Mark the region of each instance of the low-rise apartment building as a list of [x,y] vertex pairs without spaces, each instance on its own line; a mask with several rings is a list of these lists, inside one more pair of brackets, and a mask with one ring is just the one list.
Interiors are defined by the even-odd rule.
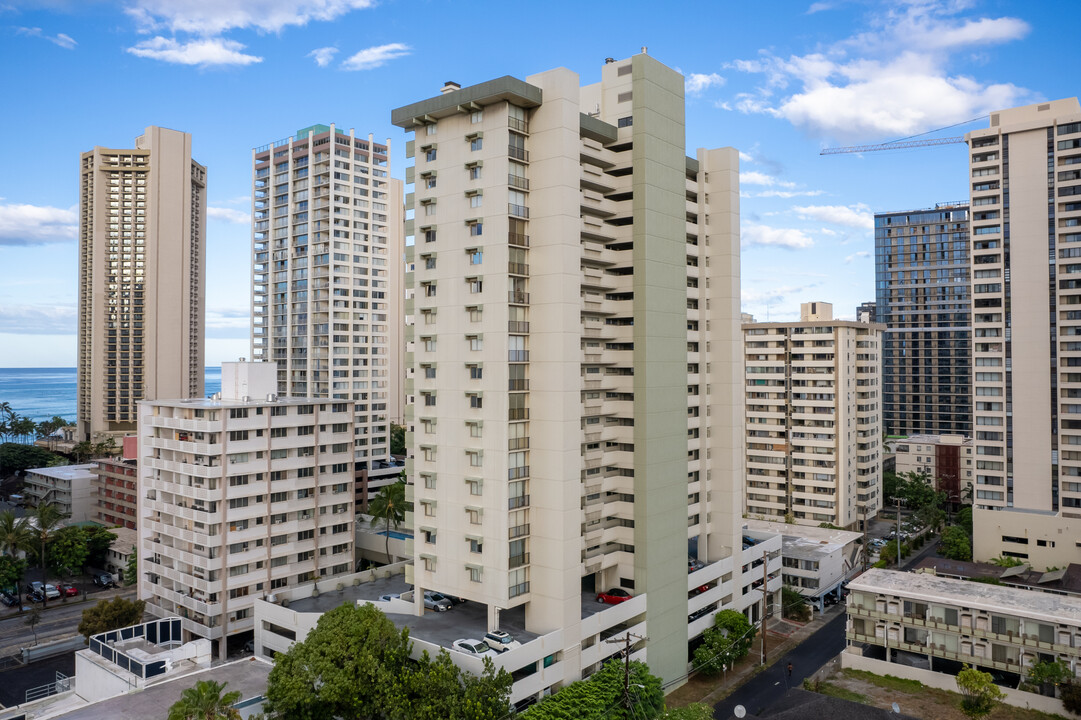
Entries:
[[1046,511],[1042,512],[1011,508],[997,510],[977,508],[973,512],[973,560],[987,562],[998,557],[1015,558],[1037,569],[1059,569],[1077,561],[1081,555],[1081,520],[1060,512]]
[[842,584],[863,569],[864,559],[861,533],[835,529],[748,519],[745,523],[745,529],[767,533],[780,534],[782,538],[781,550],[783,573],[783,583],[816,603],[821,611],[826,596],[838,597]]
[[146,401],[139,406],[139,598],[147,602],[147,611],[158,617],[181,616],[186,638],[203,637],[213,641],[219,658],[226,657],[228,637],[253,630],[252,607],[255,597],[293,585],[349,573],[354,569],[352,444],[353,408],[347,400],[278,397],[274,363],[223,363],[222,393],[208,399]]
[[1064,660],[1076,675],[1081,669],[1081,598],[947,578],[925,573],[907,573],[874,568],[849,583],[846,636],[850,645],[863,644],[865,655],[885,653],[887,661],[898,661],[898,653],[906,653],[905,663],[933,671],[956,672],[961,662],[982,669],[1025,675],[1033,664],[1043,661]]
[[816,525],[824,522],[854,530],[876,515],[881,505],[881,469],[880,338],[884,326],[833,319],[830,303],[803,303],[800,322],[751,323],[743,325],[746,372],[745,396],[746,432],[745,509],[747,516],[765,520],[779,520],[789,516],[797,524]]
[[974,482],[973,438],[955,434],[929,435],[913,435],[906,438],[887,441],[893,450],[896,474],[901,475],[909,473],[924,474],[932,480],[937,490],[946,492],[952,502],[971,501],[971,496],[965,493],[966,488]]
[[40,468],[27,470],[24,482],[24,493],[29,503],[35,507],[44,504],[52,504],[72,522],[82,522],[92,519],[94,504],[92,486],[95,464],[81,464],[64,466]]
[[136,528],[138,483],[137,464],[136,459],[103,459],[96,461],[91,482],[94,506],[94,519],[103,525],[125,527],[131,529]]

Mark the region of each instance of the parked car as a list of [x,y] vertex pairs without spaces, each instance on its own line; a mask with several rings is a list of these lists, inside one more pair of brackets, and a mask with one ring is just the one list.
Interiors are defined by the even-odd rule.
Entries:
[[396,593],[386,594],[380,596],[379,600],[384,602],[388,602],[391,600],[400,598],[400,594]]
[[255,647],[255,643],[254,639],[246,642],[243,648],[243,652],[248,653],[254,653]]
[[598,594],[597,599],[597,603],[618,604],[624,602],[634,597],[626,591],[620,588],[613,588],[607,592]]
[[489,647],[498,652],[504,652],[516,648],[521,647],[521,643],[513,638],[509,633],[499,630],[489,631],[484,637],[484,640]]
[[27,584],[24,592],[31,593],[41,591],[43,587],[42,583],[38,581],[34,581]]
[[12,607],[18,604],[19,600],[17,596],[7,591],[0,591],[0,600],[6,607]]
[[497,653],[484,642],[473,639],[459,639],[454,641],[452,645],[453,649],[463,653],[478,656],[493,656]]
[[33,603],[42,603],[46,600],[44,594],[39,591],[34,591],[26,595],[26,601]]
[[73,597],[78,595],[79,591],[76,586],[69,584],[60,584],[57,588],[61,596],[66,597]]
[[708,614],[717,608],[713,605],[707,605],[707,606],[696,611],[688,616],[688,621],[692,622]]
[[424,597],[423,601],[426,609],[431,609],[438,612],[444,612],[451,609],[452,605],[451,601],[447,599],[440,594],[428,591],[424,593]]
[[463,604],[468,601],[464,598],[443,593],[436,593],[451,601],[453,605]]
[[55,585],[49,584],[44,585],[44,593],[48,599],[57,599],[61,597],[61,593]]
[[688,572],[693,572],[700,569],[704,568],[707,564],[695,558],[688,558]]
[[101,572],[99,573],[94,573],[93,580],[94,585],[105,588],[113,587],[117,587],[116,583],[112,575],[108,573]]
[[704,584],[690,591],[689,595],[691,596],[701,594],[709,590],[710,588],[708,584]]

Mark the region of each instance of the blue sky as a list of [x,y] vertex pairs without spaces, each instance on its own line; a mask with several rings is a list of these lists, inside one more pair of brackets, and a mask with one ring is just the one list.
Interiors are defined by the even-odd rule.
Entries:
[[[966,0],[643,3],[505,3],[378,0],[0,0],[0,58],[6,71],[0,80],[0,135],[7,138],[0,181],[0,367],[75,365],[78,156],[94,146],[129,147],[148,124],[192,132],[194,157],[209,168],[207,364],[248,354],[250,150],[315,123],[329,123],[392,140],[392,175],[404,178],[406,134],[390,124],[390,109],[436,94],[447,79],[466,85],[506,74],[522,77],[562,65],[581,74],[583,84],[597,81],[605,57],[625,58],[642,48],[687,76],[687,148],[733,146],[741,150],[743,310],[774,320],[796,318],[801,300],[831,301],[841,317],[852,317],[857,303],[874,298],[872,213],[921,207],[967,198],[965,146],[820,157],[822,146],[889,141],[966,121],[1004,107],[1079,94],[1066,51],[1077,44],[1067,17],[1076,16],[1075,2],[1006,2]],[[988,124],[984,119],[939,133],[949,135]]]

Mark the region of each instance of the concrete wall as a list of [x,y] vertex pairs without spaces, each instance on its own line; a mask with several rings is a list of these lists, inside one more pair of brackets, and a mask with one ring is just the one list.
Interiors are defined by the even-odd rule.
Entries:
[[[1077,541],[1081,536],[1081,519],[1067,518],[1057,514],[1026,512],[1017,509],[1003,510],[975,509],[973,513],[973,560],[980,562],[986,562],[1007,552],[1028,556],[1019,558],[1031,564],[1034,570],[1045,570],[1050,567],[1064,568],[1078,557]],[[1002,541],[1003,536],[1027,539],[1027,543],[1006,542]]]
[[[954,676],[861,656],[857,648],[849,648],[840,655],[842,668],[848,668],[868,671],[878,675],[890,675],[901,678],[919,681],[928,686],[959,693]],[[1012,706],[1065,716],[1066,711],[1061,700],[1019,690],[1007,687],[999,686],[1000,690],[1006,694],[1004,702]]]

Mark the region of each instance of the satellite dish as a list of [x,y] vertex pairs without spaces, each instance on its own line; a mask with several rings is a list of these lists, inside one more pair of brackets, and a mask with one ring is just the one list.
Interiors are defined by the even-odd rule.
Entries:
[[733,709],[733,713],[736,718],[744,718],[746,715],[746,710],[743,705],[738,705]]
[[892,709],[895,714],[900,714],[900,710],[899,706],[897,702],[893,702],[892,705]]

